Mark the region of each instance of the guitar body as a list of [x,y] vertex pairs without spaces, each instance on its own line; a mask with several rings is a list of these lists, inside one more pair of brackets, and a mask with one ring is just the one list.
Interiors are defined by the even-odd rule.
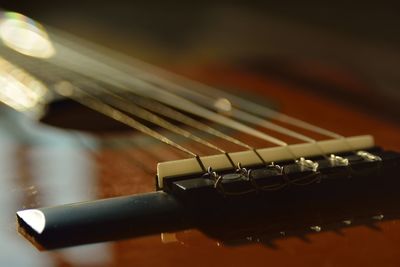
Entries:
[[[14,251],[24,251],[38,262],[44,262],[50,266],[78,266],[86,264],[93,266],[130,266],[134,264],[140,266],[222,266],[263,266],[267,265],[280,266],[294,265],[299,266],[321,265],[332,266],[397,266],[400,262],[400,258],[397,252],[400,245],[400,226],[398,218],[379,222],[345,227],[339,231],[324,231],[279,237],[269,243],[265,243],[252,239],[236,244],[229,244],[208,235],[197,229],[191,229],[142,237],[75,247],[48,252],[38,252],[21,237],[14,236],[19,247]],[[9,190],[16,193],[9,197],[16,209],[55,205],[86,200],[149,192],[154,190],[154,179],[157,162],[181,158],[183,155],[164,145],[139,134],[125,131],[94,136],[67,131],[27,120],[13,113],[19,121],[20,137],[5,137],[9,144],[4,151],[2,167],[17,172],[15,181],[9,181]],[[193,69],[183,74],[219,87],[241,89],[245,94],[259,97],[276,103],[281,111],[329,129],[334,129],[346,136],[369,133],[374,135],[378,144],[388,149],[399,150],[400,148],[396,139],[400,131],[399,127],[374,117],[321,97],[285,81],[240,70],[213,66],[215,67]],[[193,144],[185,143],[190,147],[203,151]],[[7,126],[3,126],[3,132],[11,131]],[[269,144],[258,143],[261,147]],[[8,225],[2,229],[7,229],[12,226]],[[226,222],[217,222],[222,225]]]
[[[360,225],[343,229],[339,232],[331,231],[295,236],[278,238],[274,242],[275,246],[259,243],[255,239],[237,246],[224,246],[217,240],[213,240],[197,230],[182,231],[176,234],[177,241],[165,244],[160,241],[160,236],[122,241],[118,249],[121,256],[121,262],[138,262],[142,265],[153,265],[176,266],[182,264],[182,266],[264,266],[268,265],[277,266],[374,266],[378,265],[397,266],[400,260],[396,249],[400,244],[400,227],[397,219],[377,223],[376,227],[369,225]],[[303,89],[273,78],[253,74],[225,68],[199,69],[188,75],[214,85],[226,88],[240,88],[245,91],[278,103],[283,112],[328,128],[334,128],[346,136],[373,133],[377,143],[387,148],[396,150],[400,148],[397,141],[397,137],[400,130],[398,126],[392,125],[370,115],[359,112],[348,107],[312,94]],[[135,188],[134,181],[131,188]],[[132,189],[131,193],[138,193]]]
[[[323,214],[336,226],[308,224],[308,218],[302,218],[301,214],[293,221],[269,219],[253,227],[238,223],[237,228],[223,229],[232,222],[216,221],[217,228],[209,232],[202,229],[183,229],[139,237],[119,236],[111,241],[47,251],[38,251],[15,231],[15,214],[17,210],[143,193],[154,191],[157,163],[185,158],[185,154],[151,138],[92,113],[84,108],[58,100],[41,121],[31,119],[6,107],[2,107],[0,126],[1,159],[0,164],[0,234],[0,266],[11,266],[252,266],[400,266],[400,220],[395,216],[396,202],[369,211],[360,204],[359,210],[346,210],[346,215]],[[364,112],[340,101],[327,98],[317,92],[309,91],[306,87],[266,73],[262,74],[245,69],[214,65],[185,69],[172,69],[177,73],[219,88],[224,88],[246,98],[270,105],[284,113],[346,136],[369,134],[373,135],[378,146],[388,150],[400,151],[398,139],[400,127],[378,116],[379,111]],[[181,144],[202,156],[217,153],[210,149],[184,139],[178,139]],[[257,148],[268,147],[272,144],[232,131],[232,135]],[[237,151],[239,147],[220,140],[218,144],[227,151]],[[306,135],[320,141],[327,138],[311,132],[303,131]],[[298,140],[276,134],[290,144],[298,143]],[[93,130],[89,132],[65,129],[70,127]],[[289,230],[273,232],[282,225]],[[111,233],[116,230],[111,227],[102,231]],[[209,138],[210,142],[217,142],[215,138]],[[390,216],[386,216],[387,210],[391,211]],[[239,217],[238,222],[247,220]],[[306,223],[300,223],[304,219]]]

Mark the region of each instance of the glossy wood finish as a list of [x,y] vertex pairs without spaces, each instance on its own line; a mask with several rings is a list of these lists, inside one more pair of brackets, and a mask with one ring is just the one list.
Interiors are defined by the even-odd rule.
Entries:
[[[21,237],[15,242],[20,245],[13,253],[31,257],[32,261],[43,262],[42,266],[135,266],[326,266],[398,266],[400,262],[400,220],[387,220],[376,224],[377,228],[372,228],[365,225],[344,228],[341,233],[329,232],[313,233],[298,237],[283,237],[276,240],[275,247],[255,242],[236,246],[225,246],[218,240],[208,237],[199,230],[191,229],[170,235],[170,242],[162,241],[160,235],[151,236],[61,250],[52,252],[37,252]],[[178,152],[140,136],[132,138],[139,144],[135,145],[126,142],[128,134],[122,133],[108,138],[108,142],[90,137],[80,137],[78,146],[68,145],[69,138],[76,140],[76,135],[65,137],[64,147],[44,135],[40,142],[26,142],[29,146],[21,145],[23,139],[19,138],[18,155],[8,162],[18,162],[18,184],[12,187],[25,204],[14,204],[15,210],[25,207],[33,207],[58,204],[93,198],[99,198],[153,191],[156,162],[180,158],[184,156]],[[183,74],[216,86],[241,89],[245,93],[252,93],[277,102],[281,110],[289,114],[345,135],[374,134],[377,144],[389,149],[400,150],[398,139],[400,127],[384,121],[375,116],[356,111],[350,107],[320,97],[281,80],[221,67],[192,69]],[[50,173],[54,180],[41,180],[39,173]],[[192,144],[187,144],[204,154],[211,152]],[[246,136],[240,136],[244,139],[264,147],[268,145],[251,140]],[[73,183],[65,180],[68,176],[72,177]],[[45,132],[55,130],[46,128],[40,129]],[[10,219],[4,229],[10,229]],[[28,127],[24,131],[32,129]]]

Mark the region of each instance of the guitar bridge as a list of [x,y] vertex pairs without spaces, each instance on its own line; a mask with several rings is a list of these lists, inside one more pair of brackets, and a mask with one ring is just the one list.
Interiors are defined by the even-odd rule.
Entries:
[[[400,154],[393,152],[387,151],[374,147],[372,136],[359,136],[342,139],[323,141],[313,144],[292,145],[286,148],[270,148],[258,150],[259,155],[263,158],[264,164],[256,157],[247,151],[229,154],[231,158],[237,165],[236,169],[231,166],[224,155],[220,155],[198,158],[208,169],[204,173],[193,159],[160,163],[158,167],[157,185],[159,189],[176,196],[195,200],[207,198],[264,194],[272,194],[276,191],[287,189],[292,190],[302,190],[309,191],[304,186],[329,191],[330,187],[348,186],[353,187],[362,187],[369,181],[382,179],[381,175],[391,168],[393,164],[398,165],[400,160]],[[325,152],[329,156],[321,155],[321,150]],[[247,160],[246,165],[243,166],[242,160]],[[293,161],[293,155],[298,159]],[[264,162],[272,162],[268,165]],[[189,170],[191,165],[193,171]]]
[[[217,172],[210,170],[202,175],[183,176],[169,177],[165,180],[164,191],[180,197],[195,199],[213,197],[218,195],[229,196],[234,196],[252,194],[265,194],[287,188],[295,188],[292,190],[304,190],[303,186],[315,187],[328,189],[325,185],[319,186],[320,183],[324,184],[328,183],[332,186],[342,186],[363,187],[367,181],[378,180],[381,178],[378,174],[385,173],[400,162],[400,154],[394,152],[382,150],[378,148],[374,148],[363,152],[373,156],[381,160],[371,160],[358,154],[348,152],[337,155],[341,162],[346,162],[346,164],[339,164],[331,158],[317,157],[308,160],[309,167],[305,167],[297,162],[292,162],[286,161],[267,166],[255,166],[250,169],[244,169],[228,170]],[[314,169],[317,164],[318,168]]]

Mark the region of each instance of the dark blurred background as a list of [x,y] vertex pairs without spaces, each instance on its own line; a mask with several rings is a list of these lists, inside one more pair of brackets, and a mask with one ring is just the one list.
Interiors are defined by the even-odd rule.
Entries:
[[381,1],[311,2],[297,1],[282,3],[281,1],[260,3],[238,2],[233,3],[217,1],[213,2],[177,1],[170,2],[162,1],[29,1],[1,1],[2,8],[22,13],[48,25],[53,26],[111,48],[158,65],[174,68],[202,65],[230,65],[264,74],[272,75],[288,82],[295,83],[306,90],[313,90],[317,93],[336,98],[338,102],[348,105],[354,105],[361,110],[400,123],[400,4],[396,1]]

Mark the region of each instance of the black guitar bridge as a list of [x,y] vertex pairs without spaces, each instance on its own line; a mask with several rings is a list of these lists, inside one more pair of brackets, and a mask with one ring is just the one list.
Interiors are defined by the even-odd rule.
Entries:
[[265,166],[255,166],[246,169],[239,166],[236,170],[228,170],[218,173],[210,169],[204,174],[196,174],[188,176],[172,177],[165,179],[164,191],[179,197],[195,199],[200,198],[212,198],[217,196],[230,197],[259,194],[270,194],[276,191],[284,191],[289,188],[293,190],[304,190],[309,191],[312,187],[316,190],[332,190],[332,187],[342,187],[346,192],[351,188],[364,188],[375,182],[378,189],[388,183],[398,183],[395,168],[399,166],[400,160],[400,154],[395,152],[387,151],[377,148],[366,151],[346,153],[327,157],[316,157],[308,159],[306,164],[302,163],[305,159],[294,162],[279,162]]

